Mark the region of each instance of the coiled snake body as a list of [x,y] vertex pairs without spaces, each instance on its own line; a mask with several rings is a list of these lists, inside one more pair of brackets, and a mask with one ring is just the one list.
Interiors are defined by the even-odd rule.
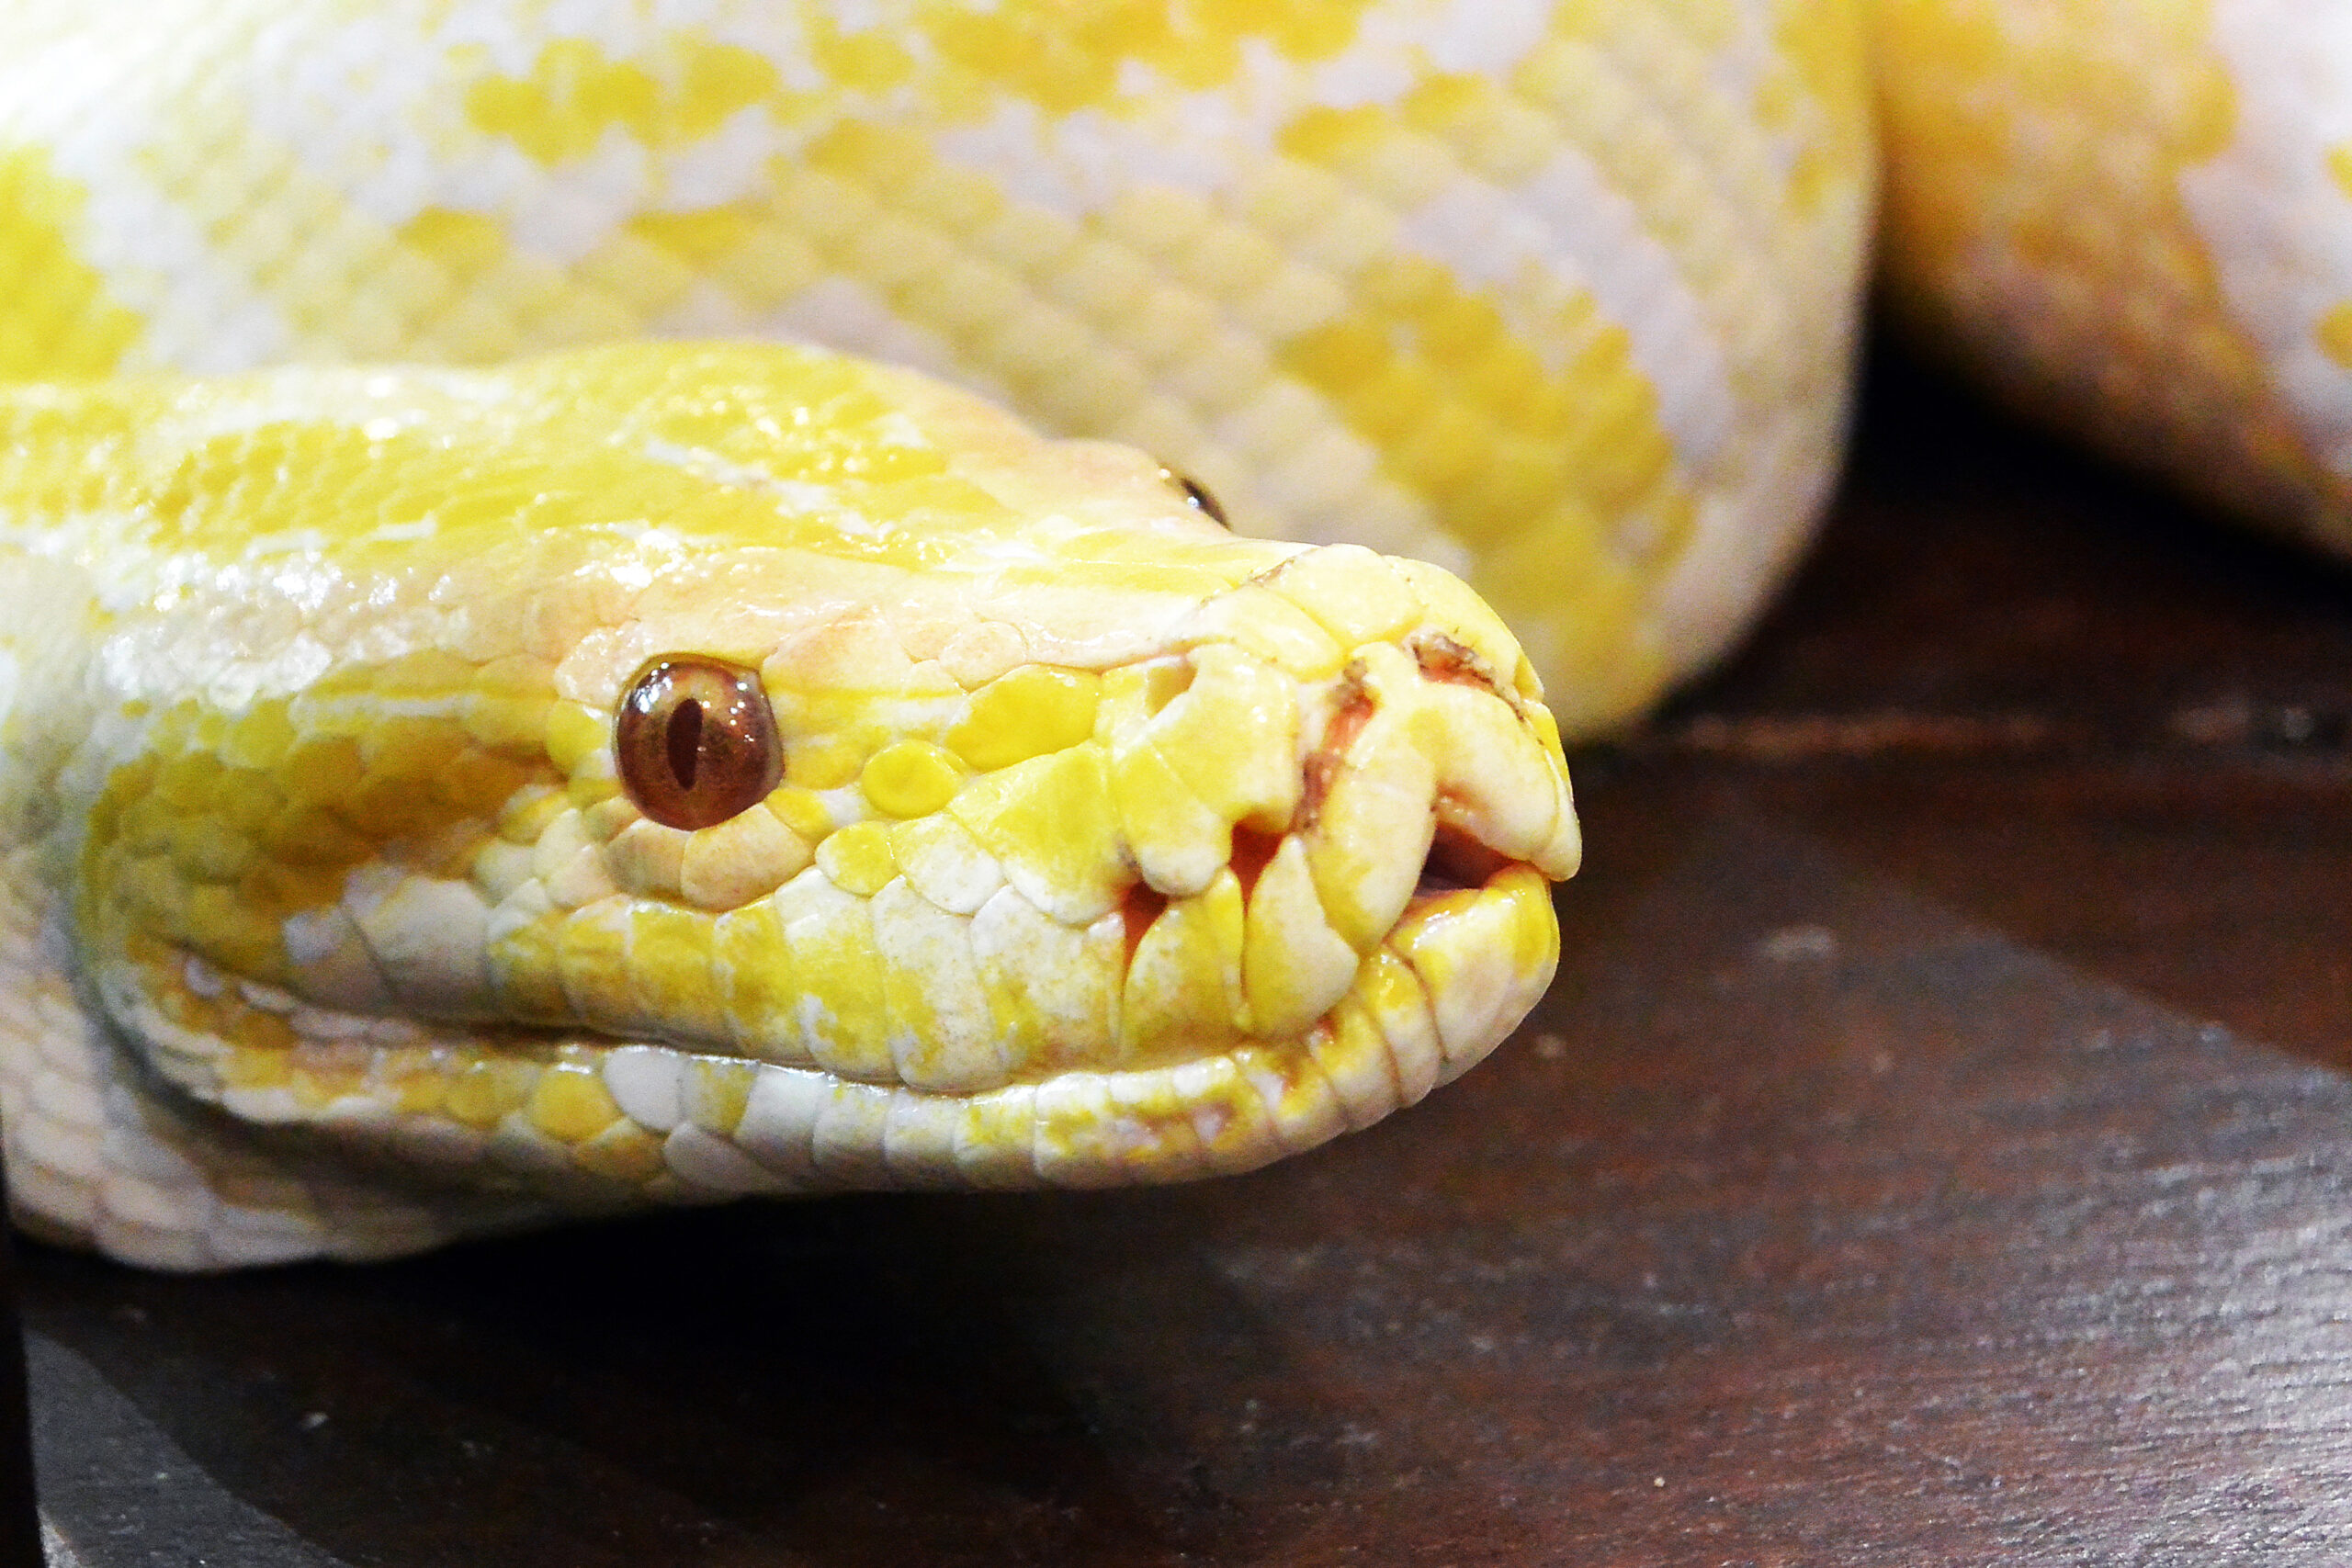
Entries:
[[[2286,0],[1581,0],[1012,3],[28,1],[0,16],[0,627],[1,1115],[17,1215],[35,1229],[168,1267],[388,1253],[560,1211],[850,1185],[1144,1180],[1249,1167],[1406,1104],[1490,1050],[1543,990],[1557,944],[1546,888],[1577,856],[1558,738],[1627,718],[1726,645],[1802,542],[1834,466],[1883,126],[1888,296],[2015,394],[2278,525],[2344,539],[2352,394],[2352,21]],[[1052,443],[933,379],[772,341],[810,339],[951,378],[1081,442]]]

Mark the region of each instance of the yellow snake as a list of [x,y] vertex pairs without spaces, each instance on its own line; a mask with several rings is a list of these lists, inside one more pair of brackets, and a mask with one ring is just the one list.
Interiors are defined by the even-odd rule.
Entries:
[[[1406,1104],[1489,1051],[1543,990],[1557,942],[1545,886],[1577,856],[1559,739],[1625,720],[1728,645],[1804,541],[1834,468],[1873,208],[1889,299],[2019,399],[2250,513],[2324,540],[2352,540],[2352,19],[2288,0],[17,0],[0,25],[0,1111],[17,1215],[36,1230],[167,1267],[389,1253],[559,1212],[844,1186],[1150,1180],[1253,1166]],[[1077,443],[1043,442],[982,400],[879,359],[953,380]]]

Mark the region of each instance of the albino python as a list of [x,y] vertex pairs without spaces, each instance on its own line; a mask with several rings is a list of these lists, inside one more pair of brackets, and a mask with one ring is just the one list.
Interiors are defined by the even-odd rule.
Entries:
[[2352,544],[2352,12],[2298,0],[14,0],[1,14],[0,812],[0,1115],[14,1211],[30,1229],[160,1267],[385,1255],[565,1212],[851,1186],[1102,1183],[1244,1169],[1406,1105],[1490,1051],[1543,992],[1558,943],[1547,887],[1578,855],[1559,740],[1629,720],[1735,638],[1805,538],[1836,464],[1869,236],[1894,309],[2020,400],[2252,517]]

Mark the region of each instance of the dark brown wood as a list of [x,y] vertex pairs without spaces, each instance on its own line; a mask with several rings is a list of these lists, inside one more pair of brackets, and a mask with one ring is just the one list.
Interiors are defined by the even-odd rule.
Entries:
[[[28,1382],[18,1304],[19,1288],[13,1239],[6,1225],[0,1225],[0,1568],[42,1568],[44,1559],[35,1481]],[[0,1189],[0,1212],[6,1212],[5,1190]]]
[[[1823,548],[1752,649],[1640,739],[1580,761],[1590,867],[1562,897],[1568,957],[1538,1016],[1491,1062],[1411,1114],[1256,1177],[1162,1192],[852,1201],[668,1218],[479,1247],[391,1268],[172,1280],[40,1251],[26,1266],[46,1475],[93,1568],[117,1562],[160,1517],[247,1532],[244,1562],[604,1564],[2341,1564],[2352,1542],[2352,591],[2337,571],[2206,525],[1895,367],[1877,378],[1852,482]],[[105,1466],[119,1449],[160,1467],[152,1513]]]

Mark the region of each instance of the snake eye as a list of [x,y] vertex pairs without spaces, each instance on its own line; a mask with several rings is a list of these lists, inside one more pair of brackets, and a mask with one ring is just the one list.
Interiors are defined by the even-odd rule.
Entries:
[[1222,526],[1231,527],[1227,513],[1216,498],[1206,488],[1186,475],[1163,465],[1159,471],[1163,480],[1183,496],[1187,502]]
[[615,732],[616,762],[625,789],[645,816],[666,826],[691,830],[722,822],[764,798],[776,786],[783,771],[783,747],[756,672],[718,660],[689,655],[656,658],[639,670],[619,704]]

